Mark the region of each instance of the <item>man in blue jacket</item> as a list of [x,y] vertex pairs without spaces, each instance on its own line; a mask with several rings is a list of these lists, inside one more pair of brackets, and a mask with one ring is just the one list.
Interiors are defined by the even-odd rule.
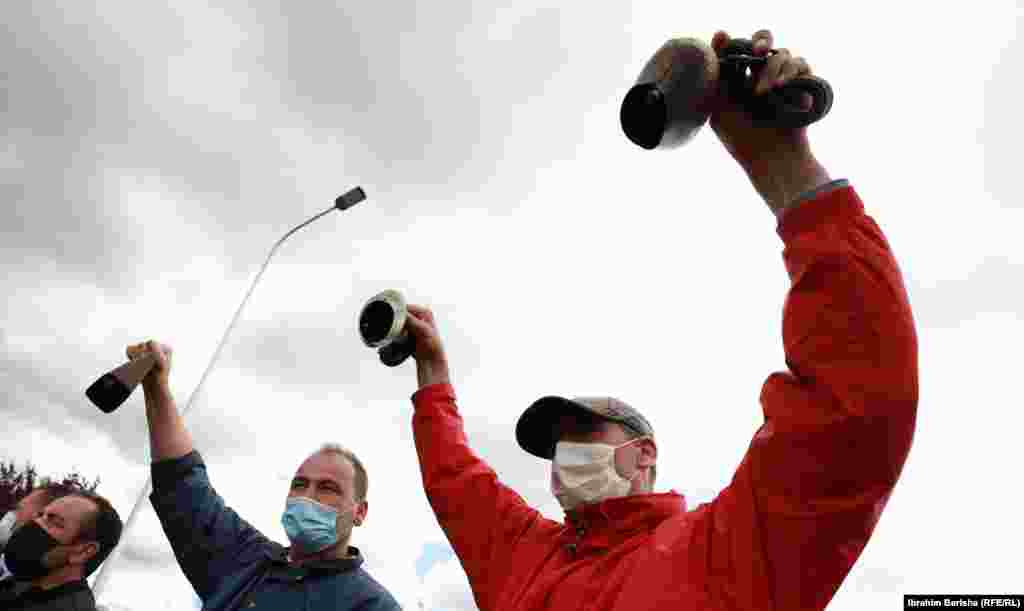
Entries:
[[391,611],[400,608],[393,596],[360,567],[364,561],[358,549],[349,545],[352,527],[361,525],[367,514],[367,473],[356,455],[338,445],[325,445],[299,465],[291,484],[281,521],[292,545],[288,548],[270,540],[228,507],[210,484],[204,462],[194,446],[169,390],[168,379],[171,363],[171,348],[152,341],[128,347],[127,356],[131,359],[152,353],[157,363],[143,381],[152,460],[153,493],[150,498],[182,570],[203,602],[203,610],[276,609]]

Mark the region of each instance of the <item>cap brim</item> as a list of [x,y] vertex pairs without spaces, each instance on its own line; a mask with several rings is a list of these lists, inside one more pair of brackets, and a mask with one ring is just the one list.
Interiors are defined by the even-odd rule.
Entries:
[[539,399],[529,406],[520,417],[516,426],[516,439],[520,446],[527,452],[537,457],[549,460],[553,458],[555,446],[560,436],[560,431],[558,427],[561,416],[567,413],[580,412],[591,413],[586,407],[569,399],[556,396],[548,396]]

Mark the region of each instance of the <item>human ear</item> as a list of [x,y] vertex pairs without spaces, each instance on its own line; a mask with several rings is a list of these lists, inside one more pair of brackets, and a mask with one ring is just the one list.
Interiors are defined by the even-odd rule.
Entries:
[[98,554],[99,548],[98,542],[90,542],[83,544],[79,550],[72,553],[68,559],[70,564],[83,565],[87,563],[91,559]]
[[640,468],[653,466],[656,462],[657,458],[657,447],[655,443],[652,439],[645,439],[639,444],[639,451],[638,465]]
[[361,526],[368,514],[368,501],[363,501],[356,504],[353,513],[353,524],[356,526]]

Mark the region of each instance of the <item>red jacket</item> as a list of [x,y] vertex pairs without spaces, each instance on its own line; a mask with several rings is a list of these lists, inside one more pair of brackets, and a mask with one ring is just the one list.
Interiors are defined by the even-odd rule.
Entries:
[[788,371],[770,374],[763,386],[760,399],[765,418],[729,485],[713,501],[688,512],[683,497],[673,492],[615,498],[587,506],[567,526],[545,518],[497,478],[495,472],[470,450],[450,385],[429,385],[414,394],[414,433],[426,494],[467,575],[481,611],[504,610],[803,610],[824,609],[864,548],[898,478],[912,442],[918,396],[917,343],[911,311],[897,264],[880,229],[866,214],[854,190],[849,186],[821,195],[787,212],[777,228],[786,246],[783,255],[792,283],[784,308],[783,338]]

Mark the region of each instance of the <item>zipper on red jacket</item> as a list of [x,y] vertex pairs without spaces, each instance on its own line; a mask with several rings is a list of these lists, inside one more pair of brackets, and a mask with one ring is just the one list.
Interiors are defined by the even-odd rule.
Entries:
[[575,558],[579,545],[582,544],[582,540],[585,533],[585,529],[581,520],[575,527],[576,541],[569,543],[564,546],[570,557]]

